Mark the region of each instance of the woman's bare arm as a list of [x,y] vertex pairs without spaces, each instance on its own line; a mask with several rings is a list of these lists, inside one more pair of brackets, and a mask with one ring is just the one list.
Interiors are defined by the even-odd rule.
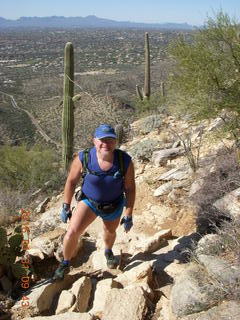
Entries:
[[135,201],[136,191],[135,182],[135,178],[133,162],[131,161],[125,175],[124,186],[127,203],[126,205],[125,216],[132,216],[133,209]]
[[71,203],[71,202],[75,189],[76,186],[81,176],[82,172],[82,164],[78,156],[73,160],[73,161],[68,175],[64,189],[64,203],[72,204]]

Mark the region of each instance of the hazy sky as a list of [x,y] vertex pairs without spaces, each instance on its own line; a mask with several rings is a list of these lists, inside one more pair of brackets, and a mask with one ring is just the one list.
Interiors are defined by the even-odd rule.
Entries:
[[181,23],[185,22],[196,25],[203,24],[206,19],[207,15],[212,16],[221,9],[232,17],[235,17],[239,22],[240,12],[240,0],[117,0],[119,1],[111,0],[41,0],[0,0],[0,17],[11,19],[16,19],[22,16],[36,16],[40,17],[45,16],[80,16],[84,17],[88,15],[95,15],[99,17],[122,21],[145,22],[156,22],[160,23],[169,22],[177,22]]

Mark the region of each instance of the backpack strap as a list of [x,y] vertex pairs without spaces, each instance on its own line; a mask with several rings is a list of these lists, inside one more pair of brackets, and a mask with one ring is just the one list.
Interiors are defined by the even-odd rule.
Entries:
[[125,174],[124,162],[123,157],[123,151],[120,149],[115,150],[117,151],[118,161],[121,175],[122,175],[123,178]]
[[[103,175],[96,172],[91,170],[89,170],[88,165],[89,157],[89,153],[91,148],[86,148],[88,149],[83,150],[83,172],[82,174],[83,180],[88,172],[89,173],[97,175]],[[118,160],[119,166],[119,170],[123,178],[124,178],[125,172],[123,156],[123,151],[120,149],[116,149]]]
[[83,175],[82,173],[83,179],[89,171],[88,167],[88,163],[89,157],[90,148],[88,148],[84,150],[83,153]]

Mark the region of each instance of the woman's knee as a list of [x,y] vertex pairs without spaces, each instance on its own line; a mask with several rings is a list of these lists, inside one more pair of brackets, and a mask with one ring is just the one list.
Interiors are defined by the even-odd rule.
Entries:
[[64,240],[67,240],[72,239],[77,240],[80,235],[79,231],[77,229],[73,228],[69,228],[64,238],[66,239]]
[[104,231],[105,233],[114,234],[116,233],[117,226],[112,225],[114,226],[108,225],[104,225]]
[[112,221],[103,221],[103,225],[104,229],[105,232],[113,234],[115,233],[117,228],[118,228],[120,220],[120,218],[118,218]]

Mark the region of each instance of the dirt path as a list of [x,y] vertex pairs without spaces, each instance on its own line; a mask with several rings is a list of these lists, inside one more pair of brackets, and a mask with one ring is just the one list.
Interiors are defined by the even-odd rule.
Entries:
[[36,119],[29,111],[18,106],[16,101],[13,96],[1,91],[0,92],[1,93],[11,98],[11,103],[12,107],[16,109],[26,113],[29,117],[32,123],[36,128],[36,129],[39,133],[44,139],[46,142],[54,144],[57,148],[61,148],[61,145],[59,144],[48,136],[40,126],[38,123],[38,121]]

